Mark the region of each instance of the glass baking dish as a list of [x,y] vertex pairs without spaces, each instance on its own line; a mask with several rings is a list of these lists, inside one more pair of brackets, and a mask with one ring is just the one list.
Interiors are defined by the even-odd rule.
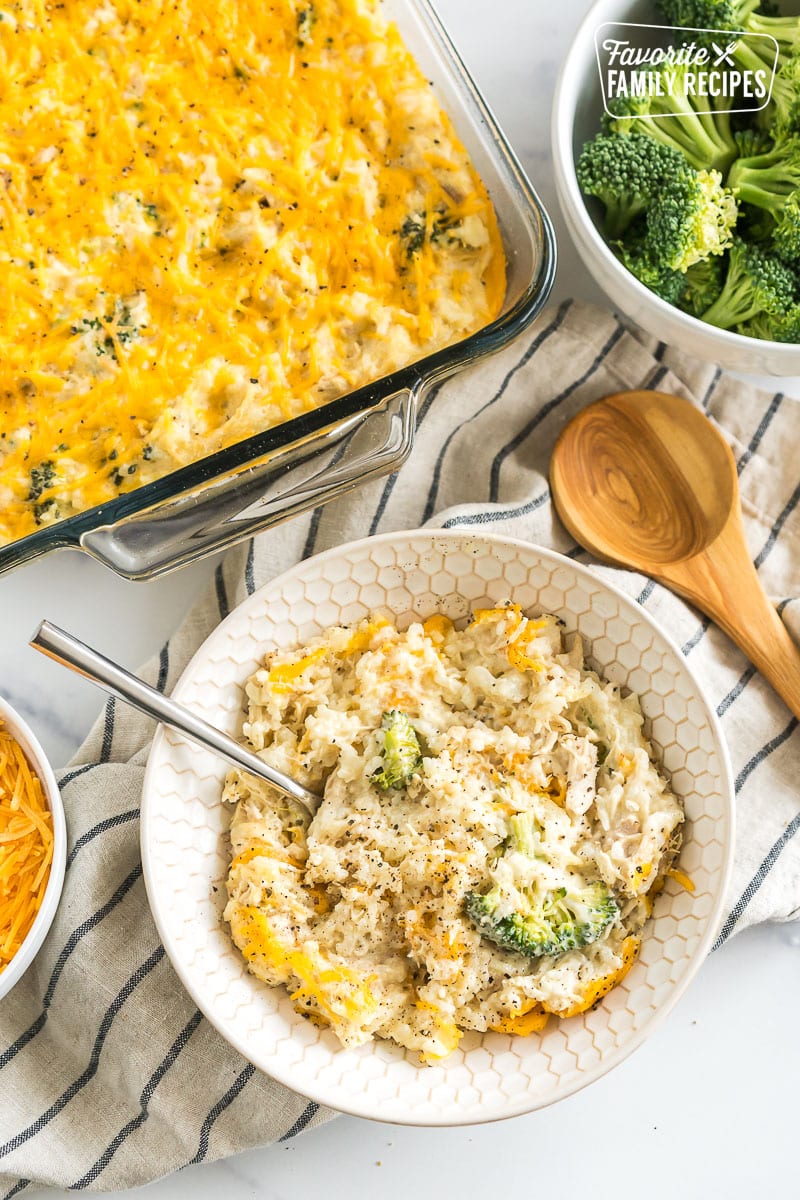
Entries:
[[0,548],[0,573],[58,548],[81,549],[128,579],[147,580],[249,537],[292,516],[329,501],[361,483],[398,469],[413,448],[417,407],[433,387],[454,372],[505,346],[532,322],[547,299],[555,273],[556,251],[551,222],[452,44],[429,0],[385,0],[384,6],[449,115],[495,205],[507,262],[507,289],[502,311],[492,323],[466,338],[309,413],[276,426],[104,504],[68,518]]

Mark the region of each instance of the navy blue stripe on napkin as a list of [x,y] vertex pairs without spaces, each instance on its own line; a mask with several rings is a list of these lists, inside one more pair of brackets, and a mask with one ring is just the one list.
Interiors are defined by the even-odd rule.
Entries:
[[800,830],[800,813],[798,813],[773,845],[739,899],[731,911],[712,949],[716,950],[721,947],[731,934],[750,902],[762,885],[783,851]]
[[8,1064],[40,1031],[44,1027],[55,990],[66,962],[82,939],[106,917],[124,898],[141,876],[142,872],[141,863],[137,863],[135,867],[104,905],[78,926],[70,936],[62,949],[51,975],[42,1002],[42,1011],[33,1023],[4,1051],[0,1055],[0,1070]]
[[800,484],[799,482],[790,499],[772,527],[766,542],[754,561],[755,568],[759,569],[774,547],[786,521],[795,509],[800,499]]
[[758,448],[773,418],[777,412],[784,398],[784,393],[777,393],[773,398],[766,412],[762,418],[748,446],[737,463],[737,474],[740,475]]
[[11,1200],[22,1192],[31,1182],[31,1180],[27,1178],[21,1178],[5,1194],[2,1198],[2,1200]]
[[106,1011],[94,1043],[86,1069],[39,1117],[24,1129],[0,1146],[0,1158],[17,1149],[42,1131],[92,1079],[97,1072],[101,1051],[114,1020],[131,994],[142,981],[165,957],[165,950],[159,945],[143,964],[137,968],[122,987]]
[[491,510],[468,514],[451,518],[443,523],[442,528],[447,529],[464,526],[481,525],[489,525],[528,514],[544,506],[550,499],[550,493],[549,488],[545,488],[544,492],[522,505],[515,508],[500,510]]
[[225,585],[222,562],[216,567],[214,577],[217,602],[220,619],[223,620],[228,616],[230,610]]
[[312,1101],[307,1106],[303,1113],[298,1118],[286,1133],[281,1136],[278,1140],[281,1142],[285,1142],[296,1136],[304,1130],[319,1110],[319,1105]]
[[105,819],[88,830],[78,838],[69,855],[66,862],[66,870],[70,869],[79,851],[96,838],[111,829],[138,819],[141,811],[137,808],[128,810]]
[[422,519],[423,524],[434,515],[444,460],[451,444],[457,433],[485,412],[501,399],[515,375],[525,366],[539,347],[560,328],[569,310],[572,306],[572,301],[566,300],[559,308],[554,319],[536,336],[523,354],[505,376],[498,389],[488,401],[472,414],[467,421],[453,429],[446,439],[437,457]]
[[202,1124],[199,1137],[198,1149],[195,1155],[186,1165],[193,1165],[204,1161],[209,1148],[210,1134],[212,1128],[218,1118],[240,1094],[255,1073],[255,1067],[249,1063],[240,1073],[226,1093],[219,1099],[209,1111]]
[[721,368],[717,367],[707,390],[701,401],[702,409],[708,409],[711,399],[722,374]]
[[751,757],[740,772],[735,781],[735,790],[737,794],[749,776],[763,761],[791,737],[798,724],[797,717],[792,719],[783,731],[761,747],[757,753]]
[[573,395],[577,389],[587,383],[597,371],[612,348],[625,334],[624,327],[618,326],[584,374],[563,391],[541,407],[537,412],[497,454],[492,462],[490,480],[490,502],[497,502],[499,496],[500,474],[504,462],[554,410]]
[[161,649],[159,657],[159,671],[156,686],[158,691],[164,692],[168,680],[169,664],[169,644],[165,643]]
[[112,696],[106,703],[104,711],[104,729],[101,749],[100,754],[100,763],[107,763],[110,759],[113,742],[116,708],[116,699]]
[[84,1188],[96,1180],[128,1137],[138,1129],[148,1118],[150,1101],[158,1085],[173,1065],[187,1044],[202,1019],[202,1013],[196,1011],[181,1031],[156,1069],[147,1082],[139,1098],[139,1113],[122,1127],[103,1152],[85,1174],[68,1187],[72,1190]]
[[722,700],[717,707],[717,714],[720,718],[741,695],[756,673],[756,667],[750,664],[735,685]]

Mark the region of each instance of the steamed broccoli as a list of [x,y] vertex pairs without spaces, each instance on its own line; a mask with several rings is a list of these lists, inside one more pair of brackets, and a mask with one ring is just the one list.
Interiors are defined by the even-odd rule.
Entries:
[[[602,882],[581,883],[543,890],[534,885],[511,890],[504,884],[496,883],[484,892],[470,891],[465,897],[464,904],[467,915],[473,920],[482,936],[500,946],[532,957],[555,956],[589,944],[599,939],[619,913],[618,905]],[[509,822],[509,834],[503,845],[503,860],[513,853],[520,854],[527,860],[547,859],[546,850],[542,841],[542,830],[534,813],[526,812],[514,815]]]
[[773,220],[772,237],[777,254],[790,261],[800,258],[800,135],[792,134],[775,142],[771,149],[748,158],[738,158],[729,172],[729,183],[741,202],[765,211]]
[[[584,193],[598,197],[606,208],[606,232],[611,239],[621,238],[638,218],[644,217],[644,232],[637,231],[636,244],[628,248],[633,260],[641,261],[641,274],[659,279],[664,270],[682,271],[712,254],[720,254],[729,246],[738,213],[734,195],[722,185],[719,172],[694,170],[679,151],[646,135],[632,133],[628,135],[598,135],[584,147],[577,166],[577,179]],[[669,292],[669,285],[662,282],[659,286]]]
[[678,304],[683,310],[695,316],[702,316],[720,295],[725,277],[724,260],[720,255],[695,264],[681,277],[683,288]]
[[686,290],[686,278],[684,274],[658,263],[645,237],[634,237],[612,243],[612,247],[622,263],[640,282],[666,302],[674,305],[679,303]]
[[[789,55],[775,74],[769,104],[759,112],[759,120],[761,127],[770,130],[774,135],[779,137],[800,129],[800,52]],[[762,151],[741,149],[739,153],[745,158]]]
[[502,948],[531,957],[556,956],[597,941],[619,914],[618,905],[603,883],[595,882],[570,890],[564,887],[540,894],[532,889],[520,894],[523,902],[521,908],[510,915],[498,916],[498,911],[504,903],[503,891],[498,884],[485,893],[469,892],[465,899],[465,910],[483,936]]
[[737,332],[747,336],[779,342],[794,343],[800,342],[800,305],[794,303],[788,310],[777,316],[772,316],[761,314],[744,324],[737,327]]
[[407,715],[399,710],[394,709],[383,714],[379,733],[383,766],[371,776],[372,782],[383,790],[404,788],[423,763],[420,744],[416,733]]
[[[800,343],[800,16],[782,17],[770,0],[656,0],[673,27],[677,45],[705,47],[727,83],[708,96],[697,80],[694,58],[689,66],[672,61],[637,72],[640,94],[612,100],[600,134],[585,146],[576,172],[584,193],[600,198],[606,210],[605,232],[610,246],[627,270],[664,301],[717,326],[760,339]],[[777,68],[769,102],[760,110],[737,93],[744,67],[768,82]],[[722,61],[718,50],[732,41],[736,70]],[[734,39],[736,31],[753,36]]]
[[[691,41],[712,46],[716,31],[739,31],[749,34],[759,34],[774,38],[778,45],[778,66],[800,48],[800,16],[779,17],[756,11],[767,7],[756,0],[658,0],[658,6],[672,25],[692,29]],[[775,50],[771,41],[755,39],[737,41],[733,54],[739,66],[753,71],[770,70],[775,66]],[[709,31],[698,34],[693,31]]]
[[774,140],[768,132],[759,128],[745,128],[735,131],[734,136],[738,158],[748,158],[766,153],[773,148]]
[[750,14],[759,7],[760,0],[657,0],[660,9],[672,25],[700,30],[734,30],[743,28],[746,21]]
[[735,328],[759,318],[762,324],[767,321],[771,324],[785,319],[794,307],[797,279],[792,269],[760,247],[736,239],[730,253],[728,272],[720,295],[702,316],[703,320],[722,328]]
[[633,222],[644,213],[663,187],[665,179],[681,168],[682,160],[677,152],[643,135],[633,135],[625,138],[600,134],[584,146],[576,167],[577,180],[584,194],[597,197],[605,206],[605,230],[610,238],[620,237]]
[[733,232],[738,216],[738,208],[732,192],[723,186],[718,171],[695,171],[687,166],[685,170],[671,177],[668,188],[652,202],[647,215],[648,241],[659,263],[675,271],[684,272],[694,264],[724,252],[732,243]]
[[[609,106],[614,115],[605,119],[607,132],[625,134],[636,133],[645,134],[681,152],[695,169],[727,171],[737,154],[737,148],[731,128],[730,113],[734,98],[716,100],[714,113],[699,112],[697,108],[708,108],[710,101],[693,96],[691,86],[687,86],[687,74],[691,85],[693,78],[685,65],[665,65],[657,71],[642,72],[640,76],[645,85],[646,95],[614,99]],[[668,82],[660,86],[660,77],[669,72]]]

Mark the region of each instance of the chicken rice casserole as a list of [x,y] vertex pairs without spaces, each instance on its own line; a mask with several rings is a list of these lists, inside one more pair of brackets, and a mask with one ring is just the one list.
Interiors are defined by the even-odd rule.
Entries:
[[440,614],[400,632],[388,618],[376,616],[354,629],[334,627],[296,651],[271,653],[247,684],[246,738],[264,759],[325,797],[313,818],[266,784],[235,769],[227,778],[223,798],[234,806],[226,920],[251,972],[271,985],[285,985],[298,1012],[330,1027],[344,1046],[353,1048],[375,1037],[390,1039],[433,1063],[451,1054],[465,1030],[529,1034],[542,1029],[551,1014],[564,1019],[588,1009],[624,976],[639,949],[639,935],[680,844],[683,809],[653,760],[638,701],[586,668],[579,636],[566,648],[560,619],[546,614],[531,619],[515,605],[479,611],[463,632]]
[[505,263],[492,205],[446,115],[377,0],[169,0],[68,0],[58,4],[0,0],[0,545],[110,499],[379,378],[484,326],[500,311],[505,289]]

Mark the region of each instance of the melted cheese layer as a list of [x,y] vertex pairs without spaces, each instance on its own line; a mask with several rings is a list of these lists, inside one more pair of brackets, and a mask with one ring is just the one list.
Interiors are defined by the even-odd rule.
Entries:
[[491,203],[424,77],[374,0],[223,0],[211,7],[196,0],[69,0],[57,6],[22,0],[0,8],[0,315],[0,543],[108,499],[369,382],[488,323],[499,311],[506,283],[502,249]]

